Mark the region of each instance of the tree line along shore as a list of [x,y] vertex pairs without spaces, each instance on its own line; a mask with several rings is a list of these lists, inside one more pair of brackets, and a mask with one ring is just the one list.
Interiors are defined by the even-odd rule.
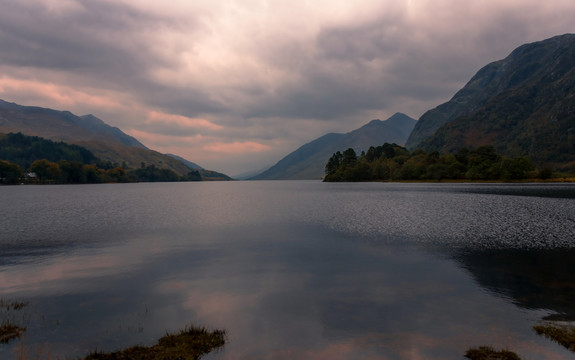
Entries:
[[325,174],[324,181],[329,182],[391,181],[441,181],[445,180],[458,181],[519,181],[528,179],[551,180],[560,178],[567,181],[573,175],[567,174],[557,174],[549,167],[536,167],[532,160],[525,156],[511,158],[503,156],[497,153],[493,146],[484,146],[473,149],[464,148],[455,153],[441,154],[436,151],[429,153],[420,149],[410,151],[403,147],[396,144],[385,143],[381,146],[370,147],[367,152],[363,152],[358,156],[354,149],[350,148],[342,152],[338,151],[332,155],[325,166]]

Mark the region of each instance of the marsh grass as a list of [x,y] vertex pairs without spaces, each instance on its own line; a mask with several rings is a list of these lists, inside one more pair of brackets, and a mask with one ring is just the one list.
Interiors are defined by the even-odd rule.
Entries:
[[[114,352],[109,353],[95,352],[87,356],[82,360],[195,360],[199,359],[204,355],[223,346],[226,341],[226,333],[222,330],[211,331],[202,327],[189,327],[177,333],[168,333],[163,337],[159,339],[157,344],[149,347],[137,346]],[[16,301],[10,301],[0,298],[0,344],[9,342],[22,336],[26,329],[17,319],[21,310],[28,306],[28,302]],[[21,340],[19,351],[17,351],[18,360],[35,359],[41,359],[40,354],[31,357],[29,350]],[[46,357],[41,356],[47,360],[53,359],[50,354]]]
[[7,311],[14,310],[18,311],[24,308],[28,305],[28,302],[18,301],[9,301],[2,299],[0,299],[0,309],[4,309]]
[[82,360],[170,360],[174,359],[183,360],[195,360],[199,359],[204,355],[214,350],[222,347],[226,341],[226,332],[221,330],[210,331],[202,327],[190,327],[175,334],[167,334],[159,340],[157,344],[151,347],[137,346],[114,352],[108,353],[95,352],[87,356]]
[[12,340],[21,337],[24,332],[27,328],[13,324],[9,322],[7,322],[0,325],[0,343],[7,343]]
[[563,346],[569,350],[575,353],[575,326],[571,325],[549,324],[535,325],[533,328],[538,335],[541,335]]
[[0,323],[0,344],[4,344],[9,342],[14,339],[20,338],[25,331],[26,327],[16,324],[14,320],[13,312],[21,310],[29,304],[27,302],[9,301],[0,298],[0,314],[3,318]]
[[466,351],[465,357],[472,360],[520,360],[521,358],[515,353],[506,349],[498,351],[490,347],[486,346],[482,346],[477,348],[472,348]]

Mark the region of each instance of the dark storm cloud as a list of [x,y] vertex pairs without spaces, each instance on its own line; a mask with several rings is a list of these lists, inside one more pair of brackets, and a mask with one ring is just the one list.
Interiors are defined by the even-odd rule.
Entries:
[[166,108],[170,107],[182,113],[218,111],[222,107],[198,90],[192,89],[174,89],[168,86],[155,83],[149,76],[150,70],[156,67],[171,67],[174,60],[168,57],[164,58],[154,52],[155,40],[149,36],[167,27],[174,28],[179,31],[193,32],[195,19],[189,17],[184,25],[180,20],[167,17],[155,16],[125,5],[98,1],[78,1],[83,8],[71,14],[47,14],[46,9],[23,2],[9,2],[3,5],[3,10],[0,14],[0,63],[6,65],[59,72],[65,72],[94,86],[104,86],[128,91],[153,105]]
[[[0,17],[0,60],[1,64],[69,72],[94,84],[102,83],[131,92],[139,99],[153,106],[186,116],[196,116],[207,113],[234,114],[240,119],[254,117],[282,117],[339,121],[364,110],[409,111],[405,109],[391,109],[399,98],[407,96],[430,100],[447,97],[458,89],[453,84],[461,84],[485,63],[486,48],[497,49],[510,42],[509,38],[521,38],[518,33],[527,33],[532,25],[516,8],[490,14],[486,5],[485,15],[479,12],[471,22],[490,21],[486,27],[456,28],[469,14],[463,12],[453,27],[444,28],[441,6],[429,7],[429,16],[420,23],[410,17],[406,6],[396,6],[382,10],[367,21],[360,19],[354,22],[324,26],[314,35],[298,43],[288,36],[274,39],[273,47],[268,41],[253,57],[264,67],[276,68],[294,80],[286,82],[273,79],[273,91],[248,78],[241,88],[218,89],[219,97],[202,85],[194,86],[193,77],[187,87],[153,80],[151,73],[156,68],[178,68],[178,59],[160,53],[165,44],[158,44],[153,36],[167,28],[186,33],[191,44],[199,35],[195,32],[203,26],[191,11],[184,18],[157,14],[117,2],[77,1],[80,8],[71,15],[47,14],[45,9],[30,2],[5,2]],[[242,104],[241,97],[257,99]],[[265,58],[266,52],[274,50],[275,55]],[[178,56],[180,49],[173,49],[173,54]]]
[[[432,90],[422,87],[419,81],[413,81],[413,73],[426,74],[421,60],[426,54],[421,54],[419,61],[405,58],[404,52],[421,53],[419,46],[409,41],[409,33],[398,33],[401,24],[398,20],[390,24],[378,19],[378,21],[353,26],[324,28],[318,35],[314,42],[313,51],[308,53],[302,52],[298,54],[299,60],[297,77],[300,81],[286,84],[277,91],[250,116],[288,116],[304,118],[329,119],[333,120],[352,115],[367,109],[379,109],[392,107],[398,97],[411,95],[415,92],[424,97],[437,96],[437,83]],[[291,49],[287,49],[286,57],[290,56]]]
[[119,40],[115,47],[113,37],[122,34],[132,32],[138,24],[154,23],[153,19],[125,6],[86,1],[81,3],[85,8],[71,16],[49,15],[43,7],[24,2],[8,2],[3,5],[3,10],[0,14],[0,44],[3,50],[0,54],[0,60],[5,64],[22,65],[32,67],[49,68],[70,71],[80,70],[93,72],[107,68],[108,73],[102,75],[118,74],[127,71],[132,74],[137,73],[138,68],[153,59],[145,57],[135,57]]
[[330,60],[337,60],[345,62],[368,62],[387,57],[391,57],[398,53],[401,49],[405,39],[409,37],[409,29],[405,27],[404,20],[399,18],[388,20],[383,17],[369,23],[356,24],[352,26],[338,27],[323,29],[319,34],[317,38],[317,47],[323,59]]
[[[520,4],[498,8],[493,5],[477,5],[466,7],[463,12],[445,10],[441,3],[437,7],[429,6],[427,15],[419,22],[402,10],[394,11],[390,14],[383,12],[370,21],[324,27],[313,40],[314,45],[306,51],[303,46],[295,47],[299,51],[294,55],[294,47],[289,45],[279,57],[297,57],[297,81],[286,84],[258,106],[248,116],[278,116],[322,119],[337,122],[366,110],[404,111],[416,116],[448,99],[483,66],[506,56],[517,46],[523,43],[542,39],[569,29],[569,20],[563,15],[556,24],[546,24],[547,29],[540,28],[541,22],[536,21],[537,15],[546,16],[534,3],[524,2],[524,11],[518,11]],[[410,104],[406,97],[430,104],[428,108],[397,108],[401,104]],[[568,12],[575,16],[575,12],[572,6]]]

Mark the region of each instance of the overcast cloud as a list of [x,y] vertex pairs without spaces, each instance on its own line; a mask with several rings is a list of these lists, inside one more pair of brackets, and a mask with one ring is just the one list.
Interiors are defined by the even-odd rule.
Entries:
[[397,111],[418,119],[425,111],[446,101],[483,66],[506,56],[519,45],[575,31],[575,3],[571,0],[404,0],[332,0],[328,1],[246,0],[176,0],[164,2],[139,0],[0,0],[0,98],[7,101],[71,111],[79,115],[92,114],[136,137],[153,150],[178,154],[205,167],[233,175],[274,163],[303,144],[329,132],[348,132],[376,118],[385,119]]

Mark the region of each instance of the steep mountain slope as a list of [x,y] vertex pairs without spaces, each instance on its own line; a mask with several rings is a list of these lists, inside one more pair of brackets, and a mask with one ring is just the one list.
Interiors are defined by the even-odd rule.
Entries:
[[373,145],[380,145],[386,142],[392,143],[403,144],[409,135],[416,121],[405,114],[397,113],[385,121],[374,120],[360,128],[345,134],[331,133],[325,135],[302,146],[285,157],[269,169],[250,179],[254,180],[271,180],[320,179],[324,174],[325,164],[333,153],[344,150],[351,147],[358,151],[366,150]]
[[451,100],[424,114],[418,122],[408,140],[407,146],[412,149],[419,147],[429,150],[454,151],[463,147],[475,147],[492,144],[498,152],[510,156],[527,155],[539,164],[551,164],[555,166],[568,166],[575,163],[575,34],[566,34],[542,41],[521,46],[504,59],[485,66]]
[[267,166],[263,166],[259,169],[246,171],[238,174],[232,175],[233,178],[237,180],[247,180],[262,173],[267,170],[272,166],[268,165]]
[[167,153],[167,156],[171,157],[180,161],[184,164],[191,169],[196,170],[201,174],[202,180],[211,181],[222,181],[220,180],[227,181],[232,180],[232,178],[228,175],[211,170],[208,170],[193,162],[189,161],[184,158],[177,155]]
[[143,163],[161,168],[168,168],[180,175],[186,175],[191,169],[178,160],[147,148],[136,139],[124,133],[119,129],[108,125],[93,115],[77,116],[67,111],[59,111],[40,107],[24,106],[0,100],[0,133],[16,133],[20,132],[26,135],[37,136],[55,141],[60,141],[81,146],[89,150],[100,159],[121,165],[125,163],[129,168],[139,168]]
[[165,155],[169,156],[180,161],[181,161],[190,168],[193,169],[200,170],[204,169],[204,168],[197,164],[193,162],[189,161],[184,158],[174,154],[166,153]]

